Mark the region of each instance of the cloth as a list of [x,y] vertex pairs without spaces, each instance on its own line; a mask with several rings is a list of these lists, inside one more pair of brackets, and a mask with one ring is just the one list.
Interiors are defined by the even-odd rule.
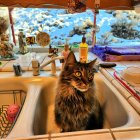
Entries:
[[92,52],[95,54],[104,61],[126,61],[130,60],[128,61],[133,61],[140,60],[140,45],[138,46],[126,46],[122,47],[106,46],[102,46],[96,45],[92,48]]
[[129,91],[140,103],[140,86],[135,86],[131,84],[126,81],[121,77],[120,72],[115,71],[114,74],[113,74],[116,79]]

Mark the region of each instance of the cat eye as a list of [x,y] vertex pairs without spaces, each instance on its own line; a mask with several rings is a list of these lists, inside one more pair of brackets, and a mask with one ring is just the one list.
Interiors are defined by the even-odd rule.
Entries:
[[76,77],[79,77],[83,74],[79,71],[76,71],[75,74]]

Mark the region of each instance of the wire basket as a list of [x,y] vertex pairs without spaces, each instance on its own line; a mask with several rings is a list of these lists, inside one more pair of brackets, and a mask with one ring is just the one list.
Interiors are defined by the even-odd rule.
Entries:
[[[1,98],[2,99],[2,103],[3,103],[5,104],[0,104],[0,138],[6,138],[12,129],[14,125],[15,124],[17,119],[19,115],[25,100],[26,96],[26,92],[22,90],[0,90],[0,97],[3,97],[3,99]],[[6,118],[8,118],[7,111],[8,107],[13,104],[16,104],[20,106],[20,107],[13,122],[11,122]],[[5,103],[6,101],[6,105]]]

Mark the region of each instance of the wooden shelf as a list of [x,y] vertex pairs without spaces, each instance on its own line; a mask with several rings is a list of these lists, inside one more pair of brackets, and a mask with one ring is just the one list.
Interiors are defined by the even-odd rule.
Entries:
[[[67,0],[0,0],[0,6],[15,7],[23,7],[25,8],[29,7],[46,8],[67,8]],[[132,0],[99,0],[101,1],[100,8],[100,9],[113,10],[130,10],[134,9],[133,6]],[[94,9],[94,1],[96,0],[87,0],[87,7],[91,9]]]

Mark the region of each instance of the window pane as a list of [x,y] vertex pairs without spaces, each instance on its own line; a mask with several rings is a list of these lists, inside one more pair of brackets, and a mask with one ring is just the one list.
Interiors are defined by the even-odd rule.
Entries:
[[104,10],[100,10],[99,14],[97,16],[97,22],[98,28],[96,36],[97,36],[97,44],[102,45],[120,46],[137,45],[139,44],[140,46],[140,12],[139,14],[132,10],[131,11],[127,10],[114,10],[116,11],[110,10],[106,11]]
[[[28,8],[27,8],[15,8],[13,11],[13,15],[15,23],[15,27],[14,25],[16,35],[17,37],[18,31],[19,29],[23,28],[26,33],[26,36],[36,36],[37,33],[41,31],[45,31],[46,32],[50,35],[51,39],[51,45],[58,46],[65,44],[67,37],[69,40],[69,44],[78,44],[81,42],[82,34],[86,34],[87,39],[87,43],[91,46],[92,46],[92,36],[94,15],[92,11],[88,9],[85,13],[69,14],[68,15],[67,10],[62,9],[58,9]],[[123,10],[124,11],[118,10],[100,10],[98,15],[97,16],[96,40],[96,44],[100,45],[121,46],[132,45],[136,45],[140,44],[140,14],[136,13],[135,11]],[[40,45],[34,45],[38,47]]]
[[13,15],[15,23],[15,27],[14,25],[16,35],[18,34],[18,30],[21,28],[23,28],[26,33],[26,36],[36,36],[40,31],[44,31],[48,33],[50,35],[51,39],[51,45],[55,45],[56,46],[65,44],[67,37],[69,41],[69,44],[79,44],[81,41],[82,35],[86,33],[88,45],[89,44],[90,46],[92,43],[92,36],[93,18],[93,14],[91,10],[87,10],[87,12],[75,14],[69,14],[68,15],[67,10],[61,9],[51,9],[25,8],[15,8],[13,11]]

